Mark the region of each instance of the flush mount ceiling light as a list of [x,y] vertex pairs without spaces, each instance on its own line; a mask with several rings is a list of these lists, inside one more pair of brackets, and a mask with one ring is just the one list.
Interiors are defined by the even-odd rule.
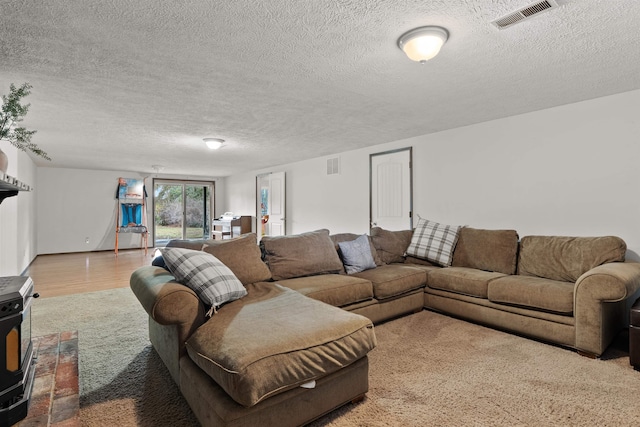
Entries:
[[441,27],[431,26],[426,26],[414,29],[402,35],[398,40],[398,46],[411,60],[419,62],[422,64],[436,56],[448,38],[449,34],[447,30]]
[[204,138],[203,140],[206,144],[209,149],[216,150],[220,148],[223,144],[225,142],[223,139],[215,138]]

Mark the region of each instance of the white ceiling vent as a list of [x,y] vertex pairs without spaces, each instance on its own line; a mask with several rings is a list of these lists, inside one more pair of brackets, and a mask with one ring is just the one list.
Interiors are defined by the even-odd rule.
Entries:
[[338,157],[334,157],[336,158],[331,158],[327,160],[327,175],[333,175],[340,174],[340,158]]
[[492,21],[493,25],[500,29],[505,29],[515,24],[531,18],[547,11],[558,7],[558,0],[545,0],[534,3],[519,10]]

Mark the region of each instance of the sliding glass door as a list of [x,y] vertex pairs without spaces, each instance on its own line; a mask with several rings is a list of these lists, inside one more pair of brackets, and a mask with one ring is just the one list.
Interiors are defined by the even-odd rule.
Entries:
[[212,214],[214,207],[214,182],[206,182],[184,181],[154,179],[153,207],[154,211],[154,246],[164,246],[170,239],[206,239],[210,237],[210,230]]

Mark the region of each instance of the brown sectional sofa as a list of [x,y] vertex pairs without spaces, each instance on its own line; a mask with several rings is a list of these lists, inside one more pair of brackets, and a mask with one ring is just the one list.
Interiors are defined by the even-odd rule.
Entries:
[[[247,287],[248,296],[223,306],[211,320],[205,321],[205,307],[190,289],[175,282],[169,272],[159,267],[142,267],[131,276],[131,287],[148,313],[150,338],[202,425],[223,426],[275,425],[302,425],[366,393],[368,369],[366,353],[376,345],[370,325],[426,308],[575,349],[586,355],[599,356],[626,324],[628,308],[638,295],[640,287],[640,263],[625,262],[626,244],[617,237],[591,238],[527,236],[520,239],[514,230],[482,230],[466,227],[460,230],[451,266],[442,267],[425,260],[406,255],[413,231],[389,231],[374,227],[368,237],[375,267],[348,276],[341,265],[339,243],[356,240],[356,234],[329,235],[328,230],[278,237],[264,237],[260,243],[261,259],[252,234],[231,241],[174,241],[169,245],[208,251],[230,267]],[[357,355],[317,377],[316,388],[284,387],[285,392],[271,391],[262,383],[263,393],[255,392],[255,386],[237,385],[246,379],[231,378],[201,355],[209,349],[224,346],[223,353],[232,367],[249,364],[246,352],[233,353],[227,348],[242,348],[248,337],[222,323],[234,324],[237,314],[253,307],[271,293],[282,294],[294,301],[276,309],[252,312],[243,322],[272,322],[281,329],[273,338],[281,345],[288,345],[286,329],[294,326],[306,315],[305,300],[316,300],[326,304],[312,304],[318,311],[312,324],[329,336],[319,340],[328,344],[340,336],[353,334],[352,349]],[[258,329],[259,343],[252,339],[252,353],[269,344],[272,327]],[[254,374],[253,382],[268,382],[273,365]],[[342,324],[329,322],[339,311],[349,315]],[[307,355],[297,360],[294,366],[306,366],[301,360],[309,360]],[[334,349],[322,350],[331,356]]]

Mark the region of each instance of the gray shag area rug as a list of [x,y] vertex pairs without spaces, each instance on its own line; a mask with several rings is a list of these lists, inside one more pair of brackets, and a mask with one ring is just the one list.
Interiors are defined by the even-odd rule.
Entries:
[[[426,311],[376,325],[378,347],[370,353],[370,390],[363,402],[353,405],[349,404],[314,422],[312,426],[507,426],[636,426],[640,405],[640,373],[630,367],[624,332],[599,360],[591,360],[568,350]],[[69,330],[77,330],[79,335],[80,404],[81,424],[85,426],[192,426],[199,425],[147,337],[147,316],[130,289],[124,288],[62,297],[42,298],[35,301],[32,316],[33,335],[38,336]]]

